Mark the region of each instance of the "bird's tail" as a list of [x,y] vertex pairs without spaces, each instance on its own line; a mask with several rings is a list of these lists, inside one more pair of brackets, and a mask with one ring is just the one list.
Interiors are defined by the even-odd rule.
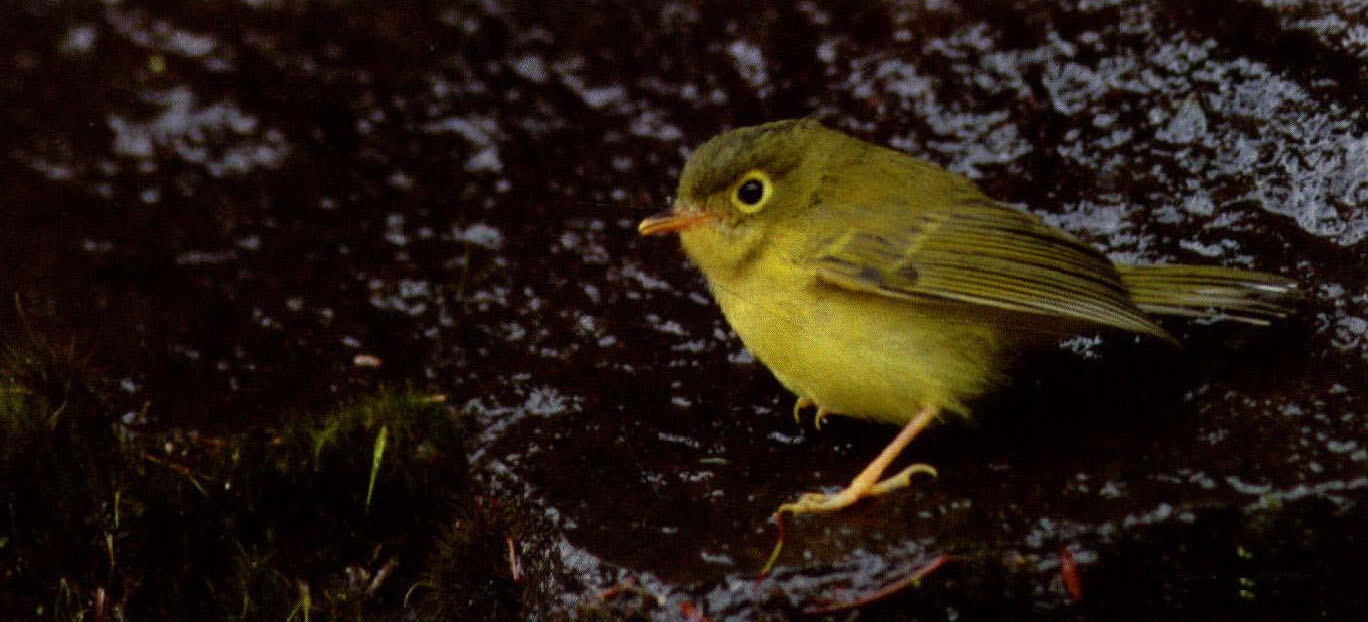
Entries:
[[1286,317],[1301,294],[1295,281],[1276,275],[1210,266],[1176,265],[1118,265],[1117,268],[1135,306],[1149,313],[1217,320],[1229,320],[1267,326],[1272,320]]

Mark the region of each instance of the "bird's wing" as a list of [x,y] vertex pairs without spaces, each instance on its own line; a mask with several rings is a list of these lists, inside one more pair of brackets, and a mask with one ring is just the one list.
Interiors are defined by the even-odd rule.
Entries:
[[810,258],[819,279],[852,290],[903,299],[940,298],[1029,313],[1077,319],[1170,339],[1166,332],[1151,322],[1132,302],[1114,266],[1104,255],[1065,233],[1044,224],[1034,216],[980,197],[969,197],[947,207],[891,213],[887,210],[845,210],[847,225],[841,234],[816,246]]

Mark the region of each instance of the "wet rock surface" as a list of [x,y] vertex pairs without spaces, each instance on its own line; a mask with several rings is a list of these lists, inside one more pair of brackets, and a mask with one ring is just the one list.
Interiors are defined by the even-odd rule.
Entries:
[[[155,3],[19,4],[1,44],[2,293],[74,332],[127,406],[129,425],[239,431],[385,384],[442,392],[477,424],[470,457],[480,487],[518,511],[525,614],[577,614],[596,608],[657,618],[782,616],[871,594],[943,554],[953,561],[914,588],[861,610],[871,616],[1093,615],[1168,612],[1363,612],[1366,463],[1363,390],[1368,382],[1368,21],[1356,3],[1098,3],[788,5],[743,11],[730,4],[591,4],[555,11],[534,5],[391,6]],[[1012,390],[980,408],[977,425],[940,426],[915,443],[904,458],[936,464],[942,476],[841,514],[790,521],[786,548],[770,578],[755,578],[776,537],[768,513],[801,492],[844,484],[892,435],[893,429],[839,420],[817,432],[790,419],[791,398],[741,347],[674,243],[637,239],[635,222],[666,205],[687,149],[726,127],[801,115],[937,162],[1094,244],[1118,261],[1214,263],[1286,274],[1304,284],[1309,297],[1298,315],[1271,328],[1165,323],[1186,345],[1181,352],[1115,335],[1075,339],[1028,361]],[[1068,557],[1080,568],[1082,602],[1069,597],[1060,570]],[[380,367],[354,365],[359,354],[379,358]]]

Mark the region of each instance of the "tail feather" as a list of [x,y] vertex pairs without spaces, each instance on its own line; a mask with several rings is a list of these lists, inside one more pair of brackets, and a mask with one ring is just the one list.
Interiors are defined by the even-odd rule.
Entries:
[[1136,307],[1150,313],[1217,320],[1229,320],[1258,325],[1266,325],[1291,313],[1293,306],[1302,294],[1295,281],[1277,275],[1211,266],[1171,265],[1118,265],[1117,269]]

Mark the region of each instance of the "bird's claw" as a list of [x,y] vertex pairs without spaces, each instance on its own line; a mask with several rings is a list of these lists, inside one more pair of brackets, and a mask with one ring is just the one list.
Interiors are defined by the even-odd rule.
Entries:
[[825,420],[831,412],[817,404],[812,398],[805,396],[801,396],[796,399],[793,408],[793,414],[795,422],[801,426],[801,414],[804,409],[812,407],[816,407],[817,411],[814,416],[813,423],[815,429],[820,430]]
[[911,477],[915,474],[922,473],[929,475],[934,478],[939,476],[937,470],[929,464],[920,463],[909,466],[898,473],[875,484],[869,491],[868,495],[879,495],[894,491],[909,486]]
[[801,396],[796,399],[793,408],[793,416],[796,424],[801,424],[801,413],[804,409],[815,406],[815,402],[809,397],[805,396]]

